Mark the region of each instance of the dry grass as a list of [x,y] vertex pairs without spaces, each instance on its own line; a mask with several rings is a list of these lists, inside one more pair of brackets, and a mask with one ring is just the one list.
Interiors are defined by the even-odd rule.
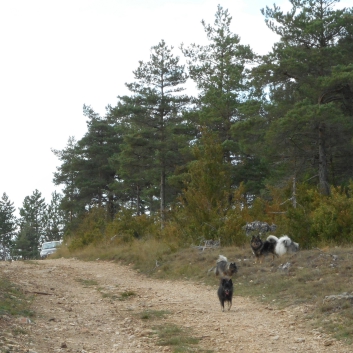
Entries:
[[[235,295],[252,297],[267,305],[275,306],[279,308],[296,309],[305,307],[306,322],[314,327],[332,334],[339,339],[343,339],[349,343],[353,343],[353,299],[338,299],[330,301],[325,301],[326,296],[335,296],[345,293],[353,295],[353,248],[337,247],[327,247],[319,249],[303,250],[296,254],[283,256],[272,261],[270,257],[265,258],[263,264],[256,264],[249,245],[242,248],[230,247],[202,251],[192,248],[178,250],[164,243],[152,240],[134,242],[116,247],[87,248],[83,253],[69,254],[85,260],[96,259],[114,260],[128,264],[133,264],[135,269],[150,276],[163,279],[179,279],[190,280],[217,286],[218,282],[213,273],[209,274],[208,270],[214,266],[219,254],[225,255],[229,261],[235,261],[238,266],[238,272],[234,277],[234,285]],[[291,264],[286,269],[282,269],[285,263]]]

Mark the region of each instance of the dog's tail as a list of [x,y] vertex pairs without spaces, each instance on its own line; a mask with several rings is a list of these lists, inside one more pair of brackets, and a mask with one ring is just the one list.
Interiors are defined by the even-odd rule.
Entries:
[[217,263],[224,262],[222,261],[228,262],[227,258],[225,256],[221,255],[219,255],[219,257],[217,261]]
[[279,239],[275,236],[273,235],[269,235],[266,240],[272,243],[277,243]]
[[286,244],[284,245],[289,245],[291,243],[291,239],[288,237],[290,236],[284,235],[283,236],[279,238],[279,240],[280,242]]

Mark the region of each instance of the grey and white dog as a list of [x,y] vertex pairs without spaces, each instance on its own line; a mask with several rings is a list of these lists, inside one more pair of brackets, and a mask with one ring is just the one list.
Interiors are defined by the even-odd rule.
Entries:
[[231,278],[233,274],[237,273],[238,269],[235,263],[236,262],[229,262],[227,258],[223,255],[219,255],[219,257],[216,263],[216,266],[211,268],[207,273],[214,272],[216,276],[221,277],[219,278],[229,279]]

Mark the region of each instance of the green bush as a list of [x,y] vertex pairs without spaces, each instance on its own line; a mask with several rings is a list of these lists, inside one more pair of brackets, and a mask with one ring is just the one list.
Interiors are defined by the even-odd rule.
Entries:
[[328,197],[321,196],[316,209],[312,211],[311,217],[312,219],[312,233],[319,243],[345,244],[353,241],[353,236],[352,232],[353,226],[353,200],[342,188],[338,187],[339,188],[331,188],[331,195]]

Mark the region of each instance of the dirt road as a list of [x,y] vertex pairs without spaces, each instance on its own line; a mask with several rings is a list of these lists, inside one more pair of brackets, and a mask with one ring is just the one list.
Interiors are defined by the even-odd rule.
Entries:
[[[17,320],[15,324],[18,334],[13,336],[8,332],[0,333],[0,346],[7,352],[49,353],[56,352],[106,353],[149,352],[173,352],[173,347],[161,345],[159,338],[156,334],[156,327],[166,327],[170,324],[185,329],[191,336],[201,338],[198,344],[189,346],[196,352],[242,352],[246,353],[265,352],[331,352],[348,353],[352,349],[314,330],[308,330],[303,318],[305,307],[288,310],[278,310],[264,306],[247,298],[234,295],[231,311],[222,312],[218,300],[215,286],[208,286],[187,281],[183,282],[163,281],[147,278],[128,267],[109,262],[83,262],[73,259],[58,259],[26,263],[22,262],[0,263],[0,271],[8,276],[25,291],[36,296],[32,308],[37,313],[33,319],[22,318]],[[154,313],[165,312],[162,317],[149,318],[142,315],[147,312]]]

